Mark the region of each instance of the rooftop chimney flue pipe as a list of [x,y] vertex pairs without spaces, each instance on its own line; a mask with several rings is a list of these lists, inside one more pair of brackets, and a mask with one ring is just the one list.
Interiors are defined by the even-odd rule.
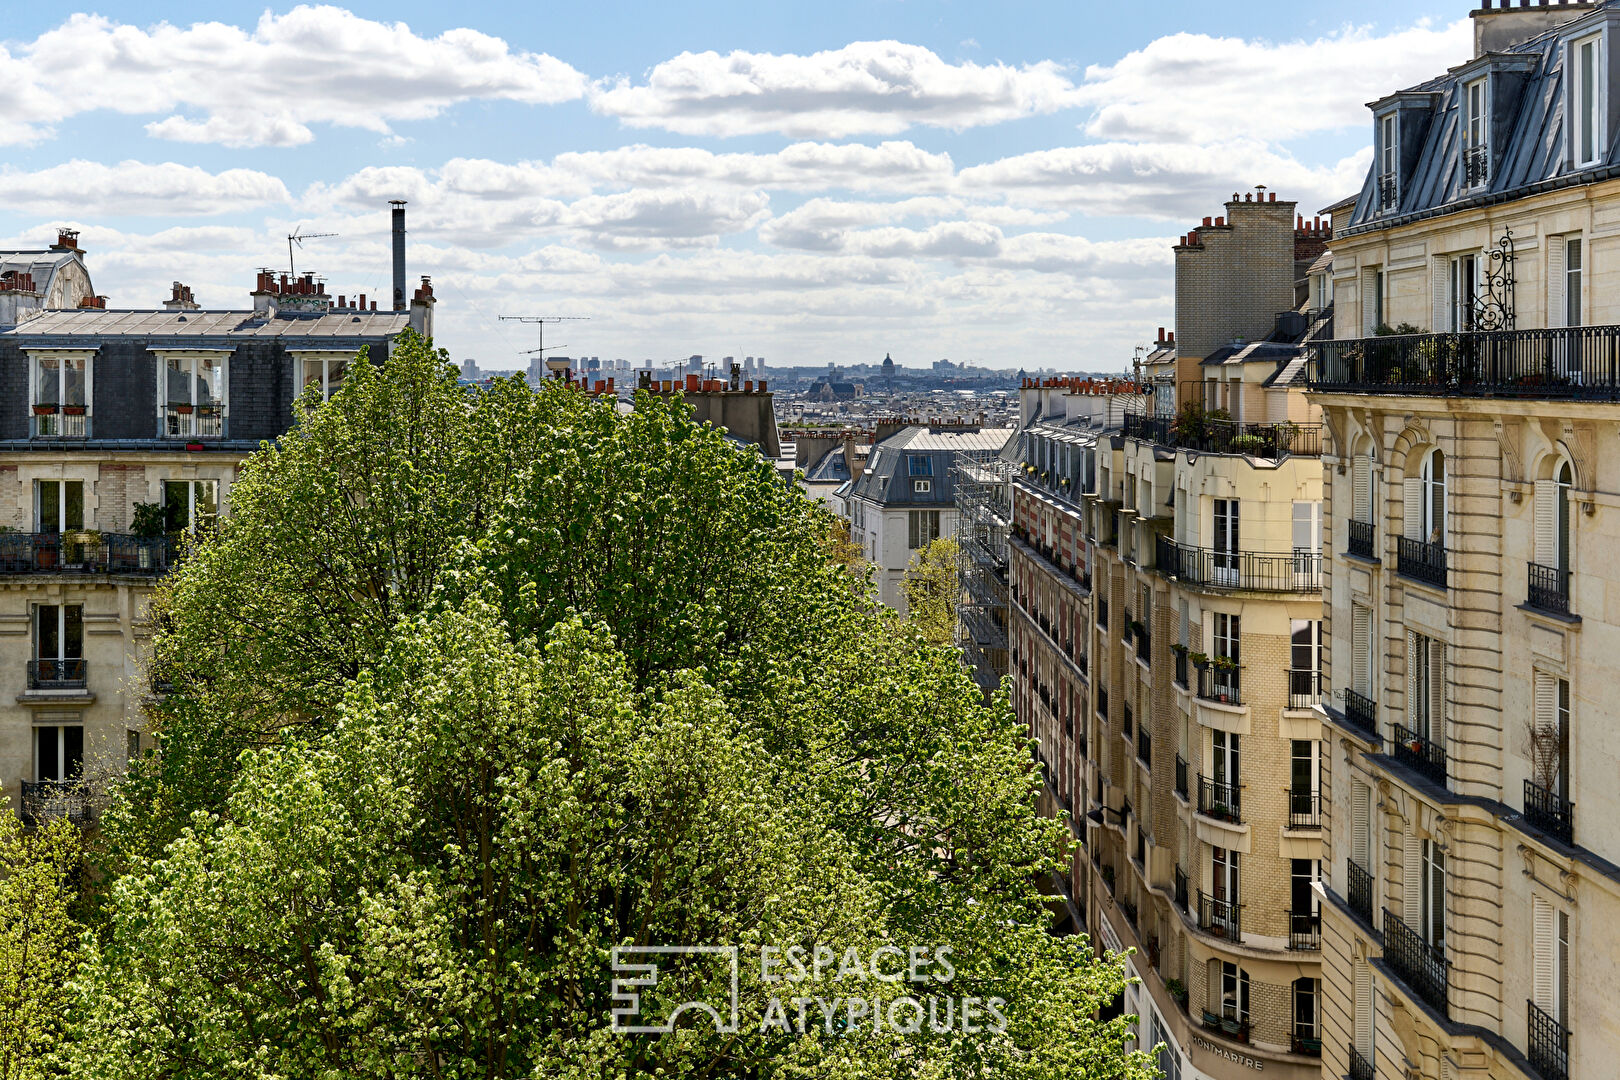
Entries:
[[405,244],[405,200],[391,200],[392,213],[393,299],[392,310],[397,311],[407,311]]

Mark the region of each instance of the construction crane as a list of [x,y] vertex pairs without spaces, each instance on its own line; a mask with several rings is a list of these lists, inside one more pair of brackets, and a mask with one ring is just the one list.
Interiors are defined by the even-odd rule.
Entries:
[[296,280],[296,272],[294,264],[294,247],[295,243],[301,250],[304,240],[319,238],[329,238],[338,237],[338,233],[302,233],[300,224],[293,233],[287,235],[289,256],[289,275],[290,279]]
[[589,317],[528,315],[500,315],[500,321],[513,321],[538,325],[539,339],[537,349],[523,352],[522,355],[539,355],[543,361],[545,352],[567,347],[566,345],[556,345],[549,347],[544,346],[544,325],[567,321],[589,321]]

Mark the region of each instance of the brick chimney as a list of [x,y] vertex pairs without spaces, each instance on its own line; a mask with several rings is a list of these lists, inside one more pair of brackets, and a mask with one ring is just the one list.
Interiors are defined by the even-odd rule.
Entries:
[[1474,35],[1474,58],[1490,53],[1504,51],[1595,10],[1600,4],[1583,0],[1575,2],[1539,0],[1532,7],[1529,0],[1520,0],[1516,6],[1510,6],[1512,0],[1481,0],[1482,6],[1471,13]]
[[65,229],[59,229],[57,241],[49,249],[54,252],[65,252],[70,251],[83,255],[83,250],[78,245],[79,230]]
[[171,297],[163,303],[164,309],[172,311],[198,310],[200,306],[194,301],[191,288],[178,281],[172,281]]
[[433,334],[433,323],[432,310],[435,302],[430,276],[422,276],[420,287],[416,289],[410,306],[409,319],[410,327],[424,338],[431,338]]

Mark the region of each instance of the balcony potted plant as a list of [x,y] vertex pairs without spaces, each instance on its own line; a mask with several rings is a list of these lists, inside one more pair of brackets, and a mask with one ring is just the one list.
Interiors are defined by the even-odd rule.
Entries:
[[1194,666],[1200,671],[1207,670],[1210,665],[1210,656],[1201,652],[1192,652],[1189,657]]
[[1187,1006],[1189,996],[1186,986],[1181,980],[1172,978],[1165,981],[1166,989],[1183,1009]]
[[72,405],[63,405],[61,410],[64,415],[73,416],[82,416],[86,414],[86,406],[82,404],[74,404]]
[[188,415],[193,412],[194,406],[189,402],[177,402],[171,401],[168,406],[171,411],[183,415]]
[[1146,627],[1140,620],[1133,620],[1130,624],[1130,628],[1133,636],[1138,637],[1146,636]]
[[58,410],[58,405],[55,403],[35,403],[32,407],[33,415],[40,416],[54,415]]
[[1174,642],[1170,647],[1173,652],[1179,656],[1186,656],[1189,652],[1189,647],[1179,642]]

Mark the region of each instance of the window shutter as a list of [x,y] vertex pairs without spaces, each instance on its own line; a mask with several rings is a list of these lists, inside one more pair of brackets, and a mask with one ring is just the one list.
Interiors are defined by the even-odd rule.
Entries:
[[1551,237],[1548,241],[1548,282],[1546,324],[1549,328],[1563,327],[1566,323],[1565,284],[1565,242],[1563,237]]
[[1371,609],[1357,605],[1353,608],[1352,621],[1352,690],[1370,699],[1372,654],[1371,639]]
[[1358,779],[1353,782],[1351,817],[1351,843],[1350,850],[1352,859],[1365,870],[1371,872],[1370,856],[1371,838],[1370,834],[1371,788]]
[[1405,713],[1406,721],[1405,726],[1414,732],[1418,730],[1418,683],[1419,663],[1425,658],[1420,655],[1419,635],[1407,630],[1407,672]]
[[1450,330],[1448,286],[1449,259],[1442,256],[1431,259],[1431,298],[1432,302],[1431,333],[1444,333]]
[[1532,781],[1538,785],[1549,787],[1555,782],[1554,747],[1548,745],[1550,734],[1556,730],[1558,722],[1557,709],[1557,694],[1558,680],[1550,673],[1538,670],[1533,673],[1533,694],[1535,737],[1532,743]]
[[1404,839],[1403,898],[1403,919],[1413,930],[1418,930],[1421,919],[1421,901],[1422,897],[1421,882],[1422,870],[1420,841],[1414,832],[1408,832]]
[[1556,978],[1555,947],[1555,909],[1544,897],[1535,894],[1532,898],[1533,952],[1532,995],[1536,1006],[1551,1015],[1556,1016],[1555,983]]
[[1424,541],[1422,522],[1423,492],[1422,479],[1417,476],[1411,476],[1404,479],[1403,484],[1404,509],[1403,534],[1408,540]]
[[1370,966],[1363,960],[1357,960],[1355,964],[1354,983],[1354,1021],[1356,1049],[1371,1065],[1373,1059],[1374,1027],[1372,982]]
[[1351,515],[1353,519],[1362,522],[1372,522],[1371,493],[1371,459],[1365,455],[1355,455],[1352,464],[1352,508]]
[[1376,269],[1363,269],[1361,279],[1361,306],[1363,337],[1371,337],[1376,329],[1377,298],[1376,298],[1378,274]]
[[1446,648],[1444,642],[1429,640],[1428,670],[1429,676],[1431,730],[1427,734],[1428,738],[1442,748],[1446,748],[1447,708],[1446,666],[1445,660]]
[[1554,566],[1558,565],[1557,540],[1557,520],[1558,486],[1556,480],[1547,479],[1534,481],[1534,539],[1535,561],[1544,566]]

